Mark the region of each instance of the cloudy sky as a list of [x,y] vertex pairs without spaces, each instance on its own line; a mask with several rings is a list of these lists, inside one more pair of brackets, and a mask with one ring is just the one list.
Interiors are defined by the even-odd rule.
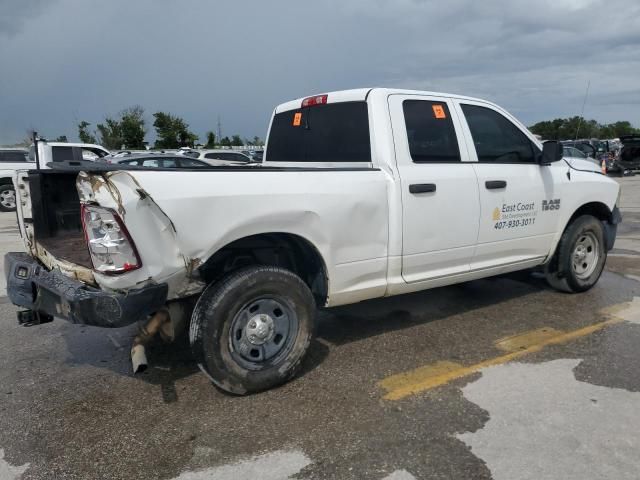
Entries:
[[447,0],[267,0],[0,0],[0,145],[20,141],[30,127],[50,138],[63,134],[76,140],[78,120],[95,123],[135,103],[145,107],[150,128],[151,113],[162,109],[184,117],[198,136],[215,127],[221,116],[223,135],[264,136],[272,108],[283,101],[315,93],[363,86],[386,86],[451,92],[491,99],[509,110],[527,124],[546,119],[579,114],[588,79],[592,82],[585,116],[604,122],[626,119],[640,127],[640,2],[636,0]]

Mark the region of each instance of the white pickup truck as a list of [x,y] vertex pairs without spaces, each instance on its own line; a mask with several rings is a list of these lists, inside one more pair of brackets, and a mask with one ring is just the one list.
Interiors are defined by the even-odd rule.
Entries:
[[[0,148],[0,212],[7,212],[16,210],[16,198],[13,180],[15,171],[36,167],[35,147],[32,145],[29,151],[16,148]],[[47,163],[74,160],[95,160],[105,156],[110,153],[99,145],[61,142],[49,142],[38,140],[40,167],[47,168]]]
[[99,164],[19,173],[15,180],[20,196],[18,218],[27,253],[8,253],[4,262],[11,302],[28,309],[18,314],[22,323],[35,324],[58,316],[79,324],[118,327],[146,320],[132,350],[134,370],[145,366],[144,344],[158,332],[171,339],[188,325],[193,354],[202,369],[219,388],[239,395],[259,391],[286,381],[296,373],[313,335],[316,309],[422,290],[520,270],[538,268],[555,288],[568,292],[585,292],[597,282],[615,238],[620,216],[617,206],[619,186],[590,161],[564,161],[558,142],[541,143],[520,123],[502,108],[486,101],[454,95],[389,89],[363,89],[337,92],[286,102],[274,109],[263,165],[167,171]]

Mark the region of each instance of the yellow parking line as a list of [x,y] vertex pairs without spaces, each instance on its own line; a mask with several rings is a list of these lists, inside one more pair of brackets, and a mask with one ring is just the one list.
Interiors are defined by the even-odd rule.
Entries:
[[469,375],[487,367],[503,364],[524,356],[538,352],[546,346],[565,343],[593,333],[613,324],[624,322],[622,318],[615,317],[608,320],[569,332],[562,332],[548,327],[501,339],[496,342],[496,347],[511,353],[492,358],[469,366],[465,366],[451,362],[441,361],[434,364],[421,367],[411,371],[393,375],[382,380],[377,384],[388,393],[382,397],[386,400],[398,400],[448,383],[452,381]]

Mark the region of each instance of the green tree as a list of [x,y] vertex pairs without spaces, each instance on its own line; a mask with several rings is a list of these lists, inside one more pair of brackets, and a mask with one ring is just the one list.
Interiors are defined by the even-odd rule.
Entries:
[[206,139],[206,141],[205,148],[210,149],[211,149],[215,148],[216,144],[216,137],[214,132],[209,130],[206,134],[207,141]]
[[633,127],[629,121],[620,121],[609,124],[601,124],[592,119],[588,120],[579,116],[575,116],[569,118],[538,122],[529,128],[532,132],[541,136],[546,140],[571,140],[577,138],[614,138],[623,135],[636,134],[640,134],[640,129]]
[[125,146],[125,148],[136,149],[144,149],[144,139],[146,132],[144,127],[145,123],[144,118],[144,110],[140,105],[136,105],[123,110],[120,114],[120,133],[122,138],[122,142]]
[[91,124],[83,120],[78,125],[78,134],[81,142],[83,143],[96,144],[97,142],[95,135],[90,133],[88,130],[88,128]]
[[234,146],[242,146],[245,144],[239,135],[233,135],[231,141],[231,145]]
[[177,148],[183,146],[192,146],[198,140],[198,136],[188,130],[188,124],[181,118],[165,112],[157,112],[153,114],[155,119],[153,125],[156,130],[157,137],[155,145],[156,148]]
[[220,145],[224,147],[231,147],[232,143],[228,136],[224,136],[220,141]]
[[632,126],[630,122],[626,121],[619,121],[605,126],[610,129],[612,134],[608,138],[615,137],[619,137],[625,135],[640,134],[640,129]]
[[107,117],[104,122],[96,125],[99,137],[100,143],[102,145],[108,149],[118,149],[122,148],[124,143],[123,140],[120,122],[111,118]]
[[67,136],[65,135],[60,135],[53,141],[58,142],[68,142]]

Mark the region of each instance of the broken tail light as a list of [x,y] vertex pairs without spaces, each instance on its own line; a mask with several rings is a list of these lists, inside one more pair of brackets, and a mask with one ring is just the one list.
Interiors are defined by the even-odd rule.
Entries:
[[91,257],[93,266],[96,271],[109,274],[123,273],[140,268],[142,264],[134,244],[126,228],[118,214],[114,211],[106,208],[83,204],[81,213],[84,232],[87,244]]

